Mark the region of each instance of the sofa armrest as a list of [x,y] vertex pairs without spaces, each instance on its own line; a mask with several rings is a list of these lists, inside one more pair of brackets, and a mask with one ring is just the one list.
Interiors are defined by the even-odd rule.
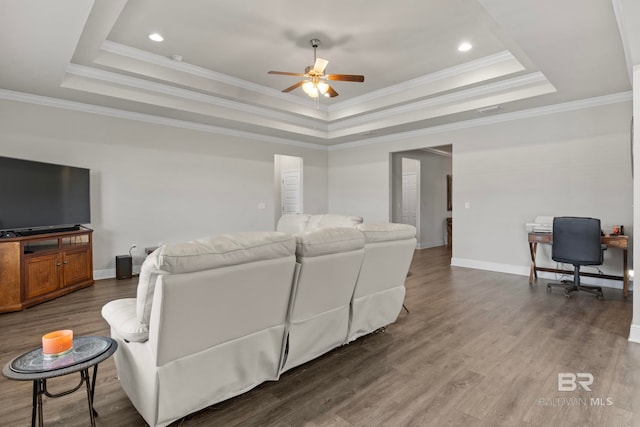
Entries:
[[129,298],[127,299],[121,299],[112,301],[104,305],[101,313],[104,319],[108,322],[112,329],[116,331],[119,336],[128,341],[135,342],[143,342],[148,340],[148,326],[139,322],[136,312],[136,298]]

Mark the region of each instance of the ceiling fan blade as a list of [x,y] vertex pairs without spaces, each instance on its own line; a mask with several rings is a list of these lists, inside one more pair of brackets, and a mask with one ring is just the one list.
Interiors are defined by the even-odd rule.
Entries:
[[301,73],[297,73],[278,71],[268,71],[268,74],[282,75],[293,76],[301,76],[299,77],[305,76],[305,75]]
[[315,63],[313,67],[313,71],[319,74],[324,74],[324,71],[329,61],[325,59],[321,58],[316,58]]
[[281,91],[284,92],[289,92],[301,86],[304,82],[305,81],[300,81],[295,84]]
[[326,92],[329,97],[332,98],[339,95],[337,91],[336,91],[330,86],[329,85],[327,92]]
[[364,81],[364,76],[360,75],[338,74],[329,74],[325,77],[329,80],[339,81],[362,82]]

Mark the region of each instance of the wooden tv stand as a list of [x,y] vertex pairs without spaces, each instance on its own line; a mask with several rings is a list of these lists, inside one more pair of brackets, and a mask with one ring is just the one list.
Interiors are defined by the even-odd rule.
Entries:
[[20,236],[0,238],[0,308],[0,313],[18,311],[94,284],[92,256],[92,230],[80,226],[80,230],[31,235],[24,237]]

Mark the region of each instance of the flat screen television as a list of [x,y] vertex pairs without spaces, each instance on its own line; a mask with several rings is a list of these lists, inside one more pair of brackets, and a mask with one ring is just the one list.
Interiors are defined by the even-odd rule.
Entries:
[[2,201],[0,203],[0,230],[18,231],[23,230],[45,230],[90,223],[90,176],[89,169],[4,157],[0,157],[0,177]]

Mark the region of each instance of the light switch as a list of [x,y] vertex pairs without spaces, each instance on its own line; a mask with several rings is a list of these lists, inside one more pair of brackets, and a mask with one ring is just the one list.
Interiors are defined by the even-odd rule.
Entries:
[[262,210],[265,209],[266,209],[266,203],[263,202],[259,202],[258,205],[258,209]]
[[469,203],[471,202],[465,202],[466,203],[464,205],[465,209],[470,209],[471,204]]

